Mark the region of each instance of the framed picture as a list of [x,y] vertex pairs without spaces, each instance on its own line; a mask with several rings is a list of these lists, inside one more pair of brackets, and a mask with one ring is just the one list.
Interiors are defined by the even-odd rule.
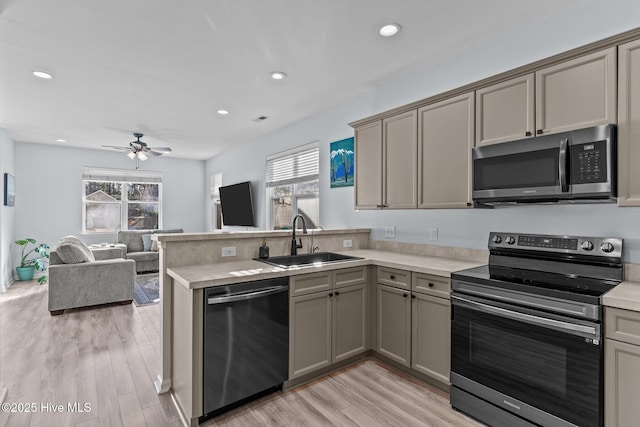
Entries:
[[341,140],[330,143],[330,188],[354,186],[354,136],[346,139]]
[[15,206],[15,178],[12,174],[4,173],[4,206]]

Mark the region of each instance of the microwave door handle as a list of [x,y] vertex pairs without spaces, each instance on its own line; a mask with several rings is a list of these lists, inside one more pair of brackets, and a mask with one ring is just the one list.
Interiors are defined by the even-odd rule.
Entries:
[[565,138],[560,140],[559,159],[559,175],[561,190],[562,193],[568,193],[569,189],[567,177],[567,158],[568,144],[568,140],[569,139]]

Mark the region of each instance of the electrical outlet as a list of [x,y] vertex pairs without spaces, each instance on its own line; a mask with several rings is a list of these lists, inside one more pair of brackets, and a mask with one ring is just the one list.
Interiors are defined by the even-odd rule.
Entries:
[[236,247],[234,246],[232,247],[222,247],[222,257],[225,257],[236,256]]
[[437,241],[438,239],[438,229],[437,227],[435,228],[430,228],[429,231],[429,239],[432,241]]
[[388,238],[395,238],[395,226],[385,226],[385,237]]
[[350,239],[347,239],[343,240],[343,247],[346,248],[351,248],[352,246],[352,240]]

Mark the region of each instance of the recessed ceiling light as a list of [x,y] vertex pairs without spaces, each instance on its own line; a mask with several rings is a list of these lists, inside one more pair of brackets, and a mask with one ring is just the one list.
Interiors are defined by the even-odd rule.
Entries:
[[46,72],[42,71],[36,71],[38,70],[34,71],[33,70],[32,74],[37,77],[44,79],[51,79],[53,76],[50,74]]
[[286,78],[287,76],[284,72],[276,71],[271,73],[271,78],[275,80],[281,80]]
[[56,142],[63,143],[67,141],[64,139],[57,139]]
[[220,109],[221,110],[217,110],[217,113],[221,115],[225,115],[229,114],[229,111],[228,110]]
[[395,35],[401,30],[401,26],[398,24],[389,24],[382,26],[378,31],[381,36],[386,37],[390,37]]

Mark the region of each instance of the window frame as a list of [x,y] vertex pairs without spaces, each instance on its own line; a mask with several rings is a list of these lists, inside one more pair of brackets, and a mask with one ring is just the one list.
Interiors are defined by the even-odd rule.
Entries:
[[[275,230],[274,201],[278,196],[273,195],[273,189],[279,186],[292,186],[291,195],[285,197],[291,197],[291,202],[292,216],[298,213],[298,199],[307,198],[315,198],[317,201],[318,209],[316,226],[319,226],[320,218],[320,192],[319,169],[320,164],[319,153],[319,147],[318,140],[314,142],[297,147],[267,156],[265,170],[265,215],[267,229]],[[282,175],[280,180],[273,180],[274,172],[274,166],[279,161],[291,161],[291,167]],[[314,182],[317,184],[317,193],[302,193],[298,194],[297,187],[300,184]],[[317,156],[317,163],[314,167],[310,168],[306,164],[304,168],[299,168],[298,161],[306,162],[304,157],[310,154]],[[287,228],[278,228],[278,230],[291,230],[290,226]]]
[[[157,229],[162,229],[163,225],[163,189],[162,174],[158,172],[134,171],[114,169],[103,169],[84,167],[83,176],[81,182],[81,190],[82,210],[81,219],[82,223],[81,228],[81,234],[90,236],[111,235],[123,230],[128,231],[129,209],[129,204],[157,204],[158,208],[158,212]],[[95,231],[87,230],[86,226],[87,216],[87,197],[85,190],[87,182],[109,182],[121,184],[121,197],[119,201],[115,202],[97,202],[108,204],[120,204],[120,225],[116,230],[104,231]],[[158,185],[158,201],[129,200],[128,189],[128,184],[149,184]],[[153,230],[151,229],[135,229],[138,230]]]

